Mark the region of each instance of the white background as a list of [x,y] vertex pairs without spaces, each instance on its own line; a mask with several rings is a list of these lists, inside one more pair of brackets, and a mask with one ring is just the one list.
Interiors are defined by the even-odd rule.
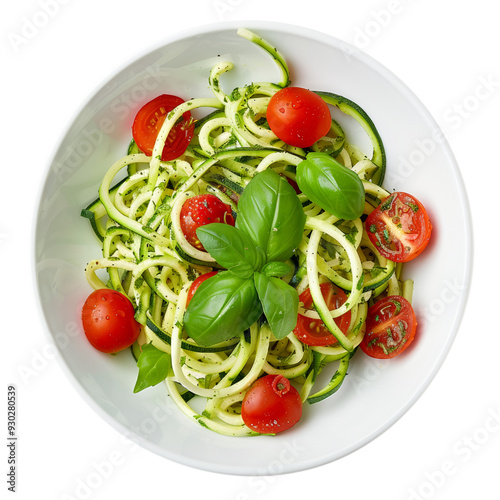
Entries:
[[[403,500],[473,498],[500,499],[498,476],[500,460],[500,391],[498,306],[494,287],[498,276],[497,219],[500,79],[498,22],[490,0],[465,3],[448,0],[383,0],[282,2],[266,0],[117,1],[87,0],[24,0],[4,5],[1,19],[2,87],[1,137],[5,154],[1,172],[0,239],[2,330],[2,433],[5,437],[7,384],[17,385],[18,413],[18,457],[17,498],[90,499],[202,496],[206,500],[302,498],[316,494],[357,499]],[[374,442],[334,463],[300,473],[262,478],[228,476],[196,470],[163,459],[126,441],[85,403],[68,380],[51,351],[37,315],[32,268],[32,228],[36,197],[58,140],[81,103],[123,63],[164,37],[191,27],[221,20],[278,20],[323,31],[364,50],[401,78],[420,98],[443,129],[459,163],[469,196],[475,233],[474,277],[467,308],[455,343],[433,383],[407,414]],[[2,498],[7,488],[7,447],[0,453]]]

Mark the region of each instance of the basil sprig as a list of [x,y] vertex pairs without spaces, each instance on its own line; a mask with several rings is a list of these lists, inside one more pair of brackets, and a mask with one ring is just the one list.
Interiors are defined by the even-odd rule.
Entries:
[[361,179],[354,171],[344,166],[326,153],[309,153],[303,161],[298,164],[296,172],[296,181],[301,191],[313,202],[340,219],[351,220],[357,219],[363,214],[365,199],[365,192]]
[[279,339],[289,334],[296,326],[298,307],[298,295],[295,289],[280,279],[292,270],[284,261],[292,256],[302,239],[305,222],[305,216],[300,202],[294,190],[285,179],[272,170],[267,170],[256,175],[245,189],[239,200],[235,227],[218,223],[208,224],[197,229],[197,234],[206,251],[222,266],[227,269],[208,279],[201,284],[192,298],[184,316],[184,326],[189,336],[202,346],[209,346],[239,335],[264,314],[275,337]]
[[260,247],[256,247],[251,238],[245,233],[230,225],[222,223],[212,223],[198,228],[197,235],[203,243],[205,249],[209,248],[210,255],[221,265],[237,276],[243,278],[248,278],[252,276],[255,270],[260,268],[266,260],[266,256]]
[[[240,333],[250,327],[262,314],[262,307],[252,278],[241,278],[229,271],[223,271],[203,282],[197,290],[190,302],[184,317],[184,326],[189,336],[202,346],[209,346],[226,340]],[[207,249],[201,237],[202,245]]]

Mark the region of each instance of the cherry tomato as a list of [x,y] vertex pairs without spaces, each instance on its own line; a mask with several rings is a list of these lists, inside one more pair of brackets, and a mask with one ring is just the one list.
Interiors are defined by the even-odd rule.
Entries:
[[430,239],[432,229],[432,225],[424,207],[415,197],[403,192],[395,192],[384,199],[376,209],[369,214],[365,222],[366,231],[371,241],[377,248],[381,255],[395,262],[407,262],[418,256],[426,247]]
[[[312,319],[300,314],[299,313],[296,327],[294,331],[295,336],[303,343],[312,346],[324,346],[333,344],[337,342],[335,336],[331,334],[321,319]],[[344,291],[332,283],[327,282],[320,285],[321,291],[329,310],[337,309],[346,302],[347,297]],[[342,332],[346,333],[349,327],[351,320],[351,312],[349,311],[344,314],[333,319]],[[308,287],[299,297],[299,301],[304,304],[304,308],[309,309],[313,309],[313,301],[310,290]]]
[[91,293],[85,302],[82,311],[82,321],[85,335],[94,348],[104,353],[116,353],[132,345],[138,337],[142,326],[134,318],[134,307],[128,298],[120,292],[109,289],[98,289]]
[[311,146],[330,131],[331,123],[331,114],[327,104],[320,96],[310,90],[298,87],[287,87],[278,91],[272,96],[268,105],[266,116],[270,128],[281,140],[290,145],[302,148]]
[[201,275],[192,282],[188,291],[186,302],[186,308],[189,304],[189,303],[197,290],[202,283],[211,277],[217,274],[217,271],[212,271]]
[[296,181],[288,177],[284,176],[288,183],[289,184],[292,186],[296,193],[296,194],[300,194],[302,193]]
[[[186,101],[179,97],[171,95],[163,94],[152,100],[143,106],[136,115],[132,128],[132,134],[135,141],[140,150],[146,154],[151,155],[159,132],[165,120],[167,114],[176,107]],[[162,161],[169,161],[177,158],[185,152],[194,134],[194,123],[191,117],[191,113],[187,111],[182,116],[181,120],[176,124],[172,128],[167,138],[161,157]]]
[[246,393],[242,403],[241,415],[245,424],[254,431],[261,433],[275,433],[285,431],[297,423],[300,419],[302,415],[302,403],[298,391],[292,386],[287,378],[281,375],[266,375],[255,381]]
[[384,298],[377,302],[369,308],[366,323],[366,332],[360,346],[365,353],[374,358],[385,359],[394,357],[404,351],[410,344],[413,340],[415,335],[417,324],[415,313],[410,303],[404,298],[397,295],[392,295]]
[[200,250],[204,250],[203,246],[198,238],[196,234],[196,229],[201,226],[211,223],[226,223],[234,226],[235,224],[230,205],[226,205],[218,198],[210,193],[189,198],[182,206],[180,216],[180,221],[181,229],[186,239],[191,245]]

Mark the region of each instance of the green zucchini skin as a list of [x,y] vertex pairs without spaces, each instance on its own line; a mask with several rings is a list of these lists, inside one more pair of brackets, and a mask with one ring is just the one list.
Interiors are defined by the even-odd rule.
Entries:
[[[102,242],[106,234],[106,228],[104,224],[100,224],[99,221],[107,215],[106,209],[100,198],[96,198],[87,206],[81,210],[80,215],[85,218],[88,219],[93,231],[100,241]],[[118,182],[110,191],[110,196],[114,196],[125,179]]]
[[323,388],[319,391],[312,395],[307,398],[307,403],[314,404],[320,402],[337,392],[340,388],[346,377],[350,361],[352,357],[356,351],[356,348],[354,351],[350,352],[341,358],[339,367],[336,371],[328,384]]
[[323,91],[317,91],[316,93],[321,96],[326,103],[335,106],[342,112],[354,118],[362,127],[368,135],[371,141],[373,148],[373,154],[371,161],[379,168],[374,174],[371,180],[375,183],[380,186],[384,179],[386,168],[386,154],[382,139],[374,123],[368,114],[355,102],[341,95]]
[[[189,351],[204,353],[220,352],[227,351],[235,347],[239,340],[240,339],[236,338],[232,341],[227,341],[218,345],[207,347],[200,346],[192,342],[182,341],[181,345],[182,349]],[[155,324],[153,320],[148,315],[147,322],[147,327],[161,340],[167,344],[171,345],[171,339],[170,335],[163,330],[159,325]]]

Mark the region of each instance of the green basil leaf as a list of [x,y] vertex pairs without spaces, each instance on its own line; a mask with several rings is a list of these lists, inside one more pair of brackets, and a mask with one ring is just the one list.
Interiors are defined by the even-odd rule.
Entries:
[[309,153],[306,158],[297,166],[296,181],[300,189],[309,199],[340,219],[353,220],[363,215],[365,200],[365,192],[361,179],[354,171],[344,166],[325,153]]
[[264,265],[260,271],[263,274],[269,277],[276,277],[280,278],[291,272],[292,268],[284,262],[280,262],[272,261]]
[[201,346],[209,346],[227,340],[240,334],[254,323],[262,315],[262,307],[252,278],[244,279],[237,276],[228,271],[223,271],[208,279],[200,285],[190,302],[184,316],[184,327],[189,336]]
[[254,275],[255,286],[259,297],[261,301],[264,313],[274,336],[278,339],[284,338],[295,329],[297,321],[299,297],[297,291],[279,278],[266,276],[262,273],[256,272]]
[[301,242],[305,221],[305,217],[302,206],[294,190],[285,179],[272,170],[268,169],[255,176],[242,193],[238,203],[238,214],[236,220],[236,227],[251,237],[255,244],[263,249],[268,261],[285,261],[290,257]]
[[141,354],[138,359],[137,365],[139,369],[138,376],[133,392],[136,393],[141,391],[148,387],[156,385],[164,380],[168,375],[172,373],[171,360],[170,354],[158,349],[152,344],[146,344],[142,346]]
[[222,223],[211,223],[197,228],[197,235],[207,252],[221,265],[236,275],[242,278],[247,278],[251,277],[254,271],[260,269],[264,261],[265,257],[263,257],[262,252],[258,252],[252,239],[245,233],[230,225]]

